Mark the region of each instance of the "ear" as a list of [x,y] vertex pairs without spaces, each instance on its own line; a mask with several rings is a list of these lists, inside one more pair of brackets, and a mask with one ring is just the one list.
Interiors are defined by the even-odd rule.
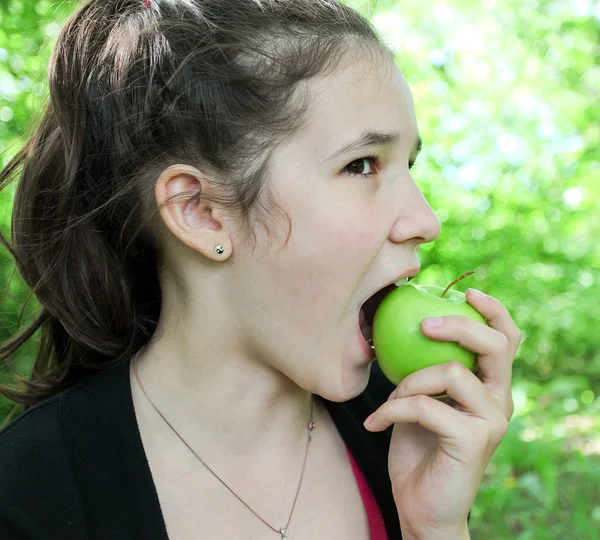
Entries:
[[[191,248],[211,259],[217,261],[226,260],[232,253],[232,244],[227,222],[221,209],[213,203],[202,198],[209,192],[210,185],[203,174],[195,168],[187,165],[178,164],[170,166],[163,171],[157,180],[155,188],[155,195],[157,203],[160,207],[160,214],[167,228],[182,242]],[[223,246],[225,252],[218,254],[215,250],[216,246]],[[162,206],[169,198],[181,195],[182,196]],[[197,195],[189,195],[196,191]]]

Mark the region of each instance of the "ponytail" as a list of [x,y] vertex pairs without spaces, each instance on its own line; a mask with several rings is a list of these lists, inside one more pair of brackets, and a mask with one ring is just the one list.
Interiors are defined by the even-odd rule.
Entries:
[[124,222],[140,223],[140,207],[130,197],[129,204],[103,208],[75,186],[84,179],[83,119],[73,123],[79,129],[68,131],[68,125],[59,126],[55,108],[50,104],[37,132],[0,174],[0,191],[16,177],[20,180],[16,191],[11,225],[12,246],[0,233],[0,240],[11,254],[21,275],[43,308],[29,326],[0,346],[0,359],[6,359],[39,330],[39,345],[31,377],[16,379],[25,388],[0,387],[0,392],[12,401],[26,408],[68,387],[93,371],[118,362],[144,345],[152,334],[160,313],[160,288],[158,283],[156,254],[151,243],[138,231],[117,239],[113,212],[123,212],[118,218]]

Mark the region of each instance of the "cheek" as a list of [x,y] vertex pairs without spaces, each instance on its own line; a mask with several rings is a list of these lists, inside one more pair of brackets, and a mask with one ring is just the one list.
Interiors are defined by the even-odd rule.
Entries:
[[279,301],[285,301],[289,310],[296,311],[299,318],[305,317],[308,310],[310,319],[301,324],[320,321],[345,308],[345,304],[382,244],[382,230],[372,212],[356,201],[348,201],[342,206],[338,198],[326,206],[329,210],[314,214],[314,201],[311,214],[307,215],[296,208],[290,213],[294,225],[287,247],[273,259],[274,269],[267,281],[273,286]]
[[373,230],[368,230],[363,227],[356,231],[352,238],[349,240],[354,247],[355,252],[356,251],[362,252],[366,249],[372,248],[376,246],[377,240],[377,233]]
[[365,264],[370,264],[371,260],[381,245],[383,240],[383,234],[381,229],[359,218],[355,218],[355,220],[363,223],[353,223],[344,230],[339,231],[335,237],[335,249],[339,263],[350,265],[349,270],[357,270]]
[[371,263],[381,243],[381,238],[376,234],[362,228],[353,228],[349,227],[342,231],[328,232],[313,253],[310,264],[304,267],[302,282],[304,286],[304,293],[311,291],[304,301],[315,314],[315,320],[320,318],[319,314],[330,317],[333,312],[346,309],[346,303]]

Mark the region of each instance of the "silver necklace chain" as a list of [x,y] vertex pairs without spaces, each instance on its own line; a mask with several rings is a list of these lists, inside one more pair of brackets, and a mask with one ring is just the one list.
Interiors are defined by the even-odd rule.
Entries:
[[160,416],[171,429],[197,458],[234,496],[260,520],[271,529],[281,535],[281,540],[287,540],[287,532],[296,504],[301,487],[306,465],[308,453],[312,439],[312,432],[316,426],[313,420],[313,413],[314,397],[311,395],[311,406],[310,419],[307,426],[308,430],[308,437],[301,475],[290,514],[286,525],[278,529],[271,526],[235,493],[200,457],[181,436],[158,409],[154,403],[146,393],[137,373],[137,353],[134,358],[134,373],[138,383],[145,397]]

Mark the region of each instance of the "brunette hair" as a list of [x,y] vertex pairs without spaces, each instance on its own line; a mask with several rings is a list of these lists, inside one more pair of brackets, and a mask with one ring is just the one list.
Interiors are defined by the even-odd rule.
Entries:
[[88,0],[67,20],[58,37],[49,63],[49,94],[40,122],[18,153],[0,173],[0,190],[18,178],[11,223],[11,244],[0,234],[0,239],[13,256],[19,271],[42,308],[30,325],[0,346],[0,359],[6,359],[39,330],[37,354],[30,378],[15,377],[22,388],[0,387],[0,393],[25,409],[67,388],[85,376],[131,356],[151,339],[162,309],[158,269],[162,255],[154,223],[157,210],[153,186],[162,169],[176,163],[188,163],[218,179],[218,195],[211,198],[236,212],[249,232],[251,223],[265,224],[275,206],[266,185],[272,151],[302,127],[308,103],[300,82],[333,72],[349,52],[379,52],[394,57],[390,48],[380,39],[371,23],[357,11],[335,0]]

